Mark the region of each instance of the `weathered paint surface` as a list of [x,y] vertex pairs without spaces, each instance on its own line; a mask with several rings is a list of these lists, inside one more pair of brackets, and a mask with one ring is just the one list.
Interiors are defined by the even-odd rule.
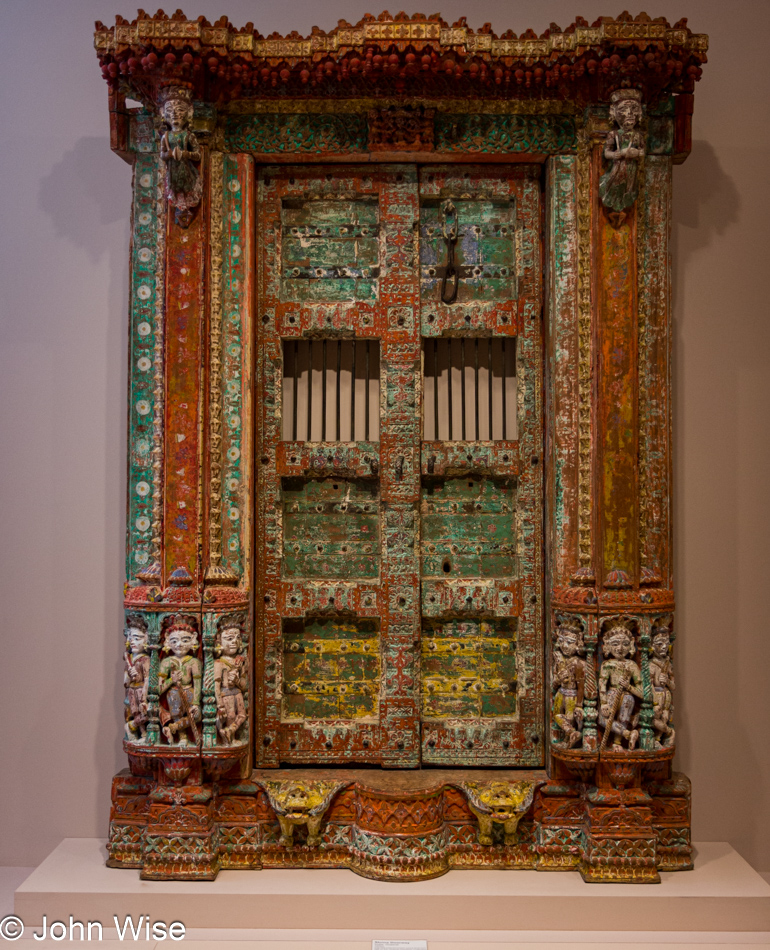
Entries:
[[[462,304],[478,301],[503,301],[516,298],[515,241],[515,203],[511,200],[489,200],[482,198],[471,200],[459,198],[453,202],[456,213],[457,242],[454,255],[458,276],[457,301]],[[421,297],[429,305],[438,299],[442,273],[447,261],[447,245],[445,235],[446,218],[442,199],[423,201],[421,209],[420,235]]]
[[671,379],[670,274],[671,185],[672,169],[670,157],[649,155],[645,163],[644,182],[639,210],[638,254],[639,338],[640,506],[640,544],[641,566],[663,582],[665,587],[671,587]]
[[283,512],[283,576],[329,579],[376,578],[380,573],[380,505],[378,484],[373,480],[332,479],[285,479],[282,486]]
[[[260,183],[262,386],[260,469],[265,507],[259,545],[266,587],[256,600],[264,609],[262,749],[263,761],[380,761],[390,765],[465,762],[498,764],[540,761],[541,714],[537,704],[538,623],[541,546],[533,544],[540,494],[540,382],[538,254],[539,192],[533,168],[487,169],[475,176],[429,167],[418,176],[413,165],[360,170],[265,169]],[[433,474],[423,477],[419,321],[414,318],[422,282],[422,307],[439,299],[438,282],[419,266],[417,236],[435,257],[438,237],[429,221],[446,195],[462,208],[459,264],[507,267],[506,278],[480,289],[482,309],[476,318],[487,333],[510,335],[526,317],[523,337],[532,338],[518,368],[526,463],[518,443],[430,444]],[[281,336],[341,332],[381,339],[381,442],[365,444],[279,443]],[[376,712],[363,717],[331,712],[329,687],[319,678],[317,694],[328,698],[310,705],[285,691],[287,654],[279,639],[287,617],[312,616],[313,610],[380,615],[379,703]],[[457,609],[478,626],[482,617],[514,618],[528,612],[522,635],[488,659],[490,687],[471,716],[434,717],[420,749],[419,681],[421,614],[449,625]],[[518,506],[515,474],[522,472],[527,507]],[[516,681],[520,696],[512,707],[502,684]],[[467,330],[467,321],[444,305],[448,318]],[[469,274],[471,300],[484,282]],[[524,561],[529,571],[523,582],[518,579],[517,564]]]
[[370,198],[325,200],[319,195],[313,200],[297,199],[283,202],[282,211],[282,281],[281,290],[283,301],[331,301],[373,301],[377,299],[380,256],[379,225],[379,209],[377,200]]
[[577,290],[578,272],[577,201],[577,159],[573,156],[557,156],[548,163],[548,280],[550,296],[548,310],[548,343],[552,425],[549,430],[548,502],[550,507],[550,558],[551,580],[555,587],[563,586],[578,568],[578,492],[580,439],[579,422],[579,360]]
[[[655,881],[658,871],[691,867],[688,782],[670,772],[673,747],[657,747],[652,631],[671,620],[669,271],[670,167],[689,152],[694,88],[707,39],[642,15],[515,39],[443,24],[438,18],[382,17],[307,38],[279,38],[160,16],[96,30],[97,49],[110,89],[111,145],[123,157],[137,162],[132,251],[128,609],[148,626],[147,741],[125,745],[135,774],[114,782],[109,863],[142,868],[146,878],[212,878],[220,867],[347,866],[369,876],[408,879],[442,874],[449,866],[579,868],[588,880]],[[250,771],[248,725],[234,746],[221,742],[215,679],[221,625],[237,624],[249,638],[248,584],[259,578],[257,675],[244,702],[257,705],[257,748],[267,766],[286,759],[315,765],[305,788],[319,787],[318,765],[352,760],[389,766],[511,764],[541,761],[543,727],[542,430],[540,343],[539,169],[495,168],[491,162],[539,162],[547,153],[549,330],[548,460],[553,622],[578,622],[583,666],[583,747],[552,743],[551,778],[530,776],[538,792],[514,842],[495,833],[457,787],[479,784],[455,769],[423,787],[420,771],[389,773],[376,789],[356,775],[339,782],[318,842],[298,828],[293,848],[280,838],[275,787],[293,784],[297,771],[273,781]],[[324,334],[382,340],[381,443],[279,443],[281,340]],[[516,336],[520,433],[516,443],[420,443],[420,336],[489,335]],[[287,576],[284,487],[333,480],[377,485],[378,575],[343,576],[349,565],[329,561],[313,576]],[[186,238],[163,220],[152,97],[182,76],[192,81],[207,193]],[[597,197],[610,94],[623,79],[640,91],[647,135],[637,208],[623,221],[606,221]],[[638,748],[598,754],[597,686],[604,637],[619,615],[631,626],[642,685]],[[159,720],[169,701],[157,689],[165,631],[182,610],[201,639],[196,658],[203,663],[201,746],[170,749]],[[428,487],[516,483],[512,532],[517,572],[496,576],[469,537],[504,522],[459,492],[460,546],[444,510],[434,522],[419,509]],[[446,196],[461,208],[460,268],[460,302],[443,306],[435,295],[438,272],[443,251],[434,216]],[[252,156],[270,155],[287,169],[264,173],[259,208],[259,313],[251,314]],[[469,553],[457,574],[421,574],[419,538],[426,532]],[[257,569],[248,562],[249,516],[260,514]],[[193,64],[165,54],[182,33],[191,39]],[[183,322],[191,307],[209,334],[208,347]],[[507,208],[515,236],[484,230]],[[316,235],[314,212],[349,210]],[[126,83],[148,100],[145,110],[125,109]],[[447,53],[414,68],[407,48]],[[158,557],[184,581],[168,585],[152,563]],[[249,444],[251,401],[259,410],[257,452]],[[156,175],[155,209],[150,210],[142,172]],[[191,532],[174,521],[194,496]],[[510,56],[525,56],[532,76],[511,69]],[[154,247],[146,241],[147,212],[156,214]],[[255,375],[250,357],[252,326],[259,335]],[[377,209],[376,222],[361,223],[357,207]],[[263,475],[257,492],[249,484],[252,460]],[[261,63],[282,64],[262,86]],[[194,575],[199,551],[207,571],[205,585]],[[225,66],[215,76],[205,69],[212,54]],[[544,79],[554,99],[531,94]],[[142,377],[151,348],[153,385]],[[419,175],[408,162],[436,160]],[[308,76],[307,50],[321,57]],[[318,162],[312,173],[287,165]],[[149,467],[144,441],[152,431]]]
[[512,480],[474,477],[457,477],[445,479],[426,479],[423,485],[421,507],[421,568],[423,576],[484,578],[489,577],[512,577],[516,575],[515,490]]
[[377,621],[366,619],[350,620],[317,617],[303,621],[283,620],[283,685],[282,718],[305,720],[351,720],[377,717],[380,691],[380,641]]
[[187,229],[182,229],[168,215],[166,282],[166,341],[167,405],[166,409],[164,554],[166,579],[176,570],[185,570],[193,580],[198,577],[198,554],[200,523],[200,470],[202,331],[204,299],[205,220],[199,212]]
[[[437,199],[448,197],[479,214],[479,231],[467,220],[472,254],[489,239],[490,253],[507,255],[513,249],[514,280],[497,288],[495,298],[468,306],[440,304],[437,285],[431,296],[422,291],[422,335],[466,332],[503,336],[517,334],[518,443],[496,443],[493,450],[480,443],[423,444],[422,615],[434,621],[479,623],[491,617],[511,618],[517,629],[513,653],[498,654],[489,681],[504,683],[515,656],[516,708],[506,711],[502,692],[489,692],[492,712],[424,718],[422,726],[422,762],[440,765],[527,765],[542,762],[542,587],[542,546],[540,525],[542,498],[542,397],[540,263],[540,203],[539,170],[531,166],[466,168],[428,166],[421,171],[420,187],[423,207],[435,208]],[[481,223],[508,231],[499,237],[485,235]],[[495,218],[505,209],[505,221]]]
[[598,218],[597,296],[599,311],[598,321],[599,387],[597,449],[599,459],[602,545],[602,581],[606,581],[611,572],[622,571],[630,581],[637,575],[637,525],[638,511],[637,458],[637,338],[635,242],[636,238],[635,209],[631,209],[625,221],[616,227],[603,213]]
[[[416,293],[413,223],[417,216],[416,173],[413,167],[360,170],[265,169],[261,177],[260,310],[262,316],[260,489],[267,503],[259,536],[264,568],[263,658],[264,682],[261,753],[264,761],[365,761],[417,765],[415,651],[419,619],[413,607],[419,602],[414,533],[419,469],[413,453],[418,425],[416,397],[419,346],[412,316]],[[381,338],[381,442],[351,446],[291,443],[280,446],[280,333],[293,336],[340,328],[357,336]],[[282,685],[281,616],[317,605],[333,610],[381,611],[378,704],[372,723],[341,712],[335,720],[313,717],[281,722]],[[302,460],[308,461],[315,478],[278,482],[278,473],[301,471]]]
[[455,620],[442,623],[425,623],[422,630],[421,703],[423,719],[461,718],[465,720],[479,720],[499,716],[513,716],[516,711],[516,661],[515,621],[465,621]]
[[515,115],[497,116],[476,113],[464,114],[439,112],[436,117],[436,150],[450,152],[459,151],[471,154],[524,152],[529,154],[563,152],[574,149],[576,145],[576,134],[574,117],[565,115]]
[[251,338],[253,323],[253,190],[254,172],[251,157],[243,155],[226,155],[224,159],[223,177],[222,338],[222,389],[223,407],[222,452],[222,565],[242,577],[249,558],[250,544],[251,507],[249,503],[251,466]]
[[[514,337],[519,327],[524,298],[519,288],[523,240],[517,207],[518,190],[514,182],[525,177],[530,166],[510,167],[503,176],[486,167],[469,172],[466,168],[451,171],[450,167],[428,166],[421,170],[420,196],[421,333],[425,337],[474,332]],[[455,252],[455,260],[459,276],[457,300],[450,304],[443,303],[440,293],[441,277],[447,262],[447,247],[443,235],[444,215],[441,208],[449,197],[457,210],[458,235]]]
[[163,255],[165,218],[158,200],[159,174],[157,155],[138,157],[134,170],[134,197],[132,215],[130,342],[131,361],[129,371],[129,446],[126,575],[130,581],[140,571],[150,566],[154,553],[152,548],[154,512],[153,503],[155,494],[161,492],[162,472],[153,467],[154,427],[156,412],[155,390],[157,361],[156,344],[156,322],[162,310],[162,271],[158,282],[158,255]]

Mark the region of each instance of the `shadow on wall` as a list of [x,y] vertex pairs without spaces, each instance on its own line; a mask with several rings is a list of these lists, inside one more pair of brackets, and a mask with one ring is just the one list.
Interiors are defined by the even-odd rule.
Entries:
[[[702,453],[717,448],[720,460],[738,458],[739,407],[738,378],[733,354],[737,339],[723,340],[720,377],[711,384],[718,388],[718,441],[704,436],[703,423],[689,433],[684,427],[685,405],[676,401],[685,392],[704,392],[704,379],[685,380],[688,365],[714,367],[707,350],[709,341],[718,341],[735,315],[724,311],[732,277],[726,244],[737,238],[742,216],[741,194],[710,142],[697,140],[683,170],[675,172],[672,241],[673,264],[672,286],[675,342],[674,399],[675,484],[678,504],[674,510],[674,551],[679,623],[677,663],[680,691],[677,733],[678,767],[689,774],[694,784],[694,836],[730,840],[751,861],[745,846],[759,829],[751,825],[761,813],[762,791],[758,782],[735,782],[735,774],[753,774],[757,764],[746,715],[739,698],[742,686],[739,680],[740,643],[728,652],[723,651],[725,634],[735,641],[738,611],[735,601],[740,588],[738,548],[738,465],[718,465],[719,493],[701,477],[708,462]],[[703,274],[704,260],[717,255],[725,268],[706,277],[707,284],[694,285],[692,274]],[[721,769],[710,768],[707,750],[701,746],[707,735],[724,751]],[[700,542],[714,532],[721,534],[719,557],[700,555]],[[738,841],[735,824],[721,805],[729,800],[740,810],[745,823]],[[707,682],[717,667],[720,678],[719,697],[688,685]],[[685,360],[686,343],[703,335],[705,343],[690,347],[689,362]],[[705,413],[717,410],[706,391]],[[697,741],[693,743],[692,724],[698,722]],[[709,787],[698,790],[705,778]],[[685,563],[689,564],[689,576],[685,576]]]
[[740,194],[731,177],[723,170],[713,145],[705,140],[694,141],[692,151],[683,168],[674,172],[674,267],[674,295],[678,299],[682,290],[677,281],[677,274],[687,272],[688,257],[702,248],[711,244],[715,235],[722,235],[739,220],[741,207]]
[[81,138],[72,150],[65,153],[61,159],[41,181],[39,200],[40,207],[53,221],[57,236],[65,238],[86,251],[94,262],[102,258],[106,249],[100,227],[127,218],[130,207],[130,190],[116,187],[115,164],[121,164],[116,155],[110,163],[109,139],[105,137]]
[[[87,254],[92,263],[107,272],[107,294],[99,296],[97,305],[86,291],[74,321],[82,333],[98,325],[98,336],[104,339],[105,378],[94,381],[94,396],[103,400],[106,462],[103,469],[93,474],[104,479],[105,510],[103,523],[105,556],[100,575],[91,578],[92,584],[103,585],[104,615],[97,628],[88,632],[93,636],[102,638],[93,654],[101,657],[101,669],[93,668],[88,673],[99,678],[102,693],[94,693],[92,713],[97,717],[98,726],[93,745],[81,747],[80,754],[91,757],[93,765],[82,772],[95,780],[100,834],[106,829],[111,777],[126,765],[121,746],[123,719],[121,707],[123,606],[121,593],[124,576],[126,471],[126,416],[128,320],[129,254],[132,168],[111,154],[108,137],[84,137],[56,163],[40,184],[39,207],[51,219],[56,235]],[[116,240],[114,228],[108,233],[109,226],[123,222],[122,239]],[[99,433],[90,433],[90,445],[100,438]],[[72,293],[71,288],[62,288],[63,297]],[[74,304],[64,301],[64,308]]]

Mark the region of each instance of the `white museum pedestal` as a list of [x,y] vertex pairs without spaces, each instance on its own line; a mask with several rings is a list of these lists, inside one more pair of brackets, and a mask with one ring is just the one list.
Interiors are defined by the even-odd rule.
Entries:
[[612,932],[746,934],[770,931],[770,885],[726,843],[698,844],[694,871],[663,874],[661,885],[586,885],[576,872],[548,873],[525,871],[451,871],[443,878],[417,883],[391,883],[366,880],[347,870],[296,870],[222,871],[214,882],[148,882],[140,880],[138,871],[106,868],[104,840],[66,838],[15,892],[15,913],[23,919],[28,933],[46,917],[49,923],[56,920],[101,921],[105,929],[113,927],[113,917],[148,915],[151,920],[182,921],[191,937],[214,931],[223,939],[288,939],[301,933],[322,942],[381,937],[391,938],[460,932],[497,944],[509,933],[568,932],[573,940],[583,933]]

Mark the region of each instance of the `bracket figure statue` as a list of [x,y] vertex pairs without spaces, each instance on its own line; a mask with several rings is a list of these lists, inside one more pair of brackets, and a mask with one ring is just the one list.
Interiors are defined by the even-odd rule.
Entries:
[[609,658],[602,663],[599,675],[599,693],[600,705],[598,722],[605,729],[599,750],[604,751],[612,737],[612,751],[624,751],[623,740],[627,743],[627,751],[634,751],[639,737],[638,726],[640,702],[643,698],[641,671],[636,662],[631,658],[635,652],[634,634],[626,623],[618,621],[604,635],[603,652]]
[[145,738],[147,729],[147,692],[149,676],[150,658],[147,651],[148,633],[145,621],[139,617],[128,617],[126,629],[126,648],[124,654],[125,718],[125,739],[130,742],[140,742]]
[[321,846],[320,830],[324,815],[334,796],[346,783],[342,782],[314,781],[265,781],[264,787],[279,822],[281,831],[280,844],[286,847],[292,847],[294,843],[294,830],[296,826],[307,826],[307,846],[316,847]]
[[198,649],[198,638],[196,630],[188,621],[178,618],[172,622],[167,632],[164,643],[164,649],[172,654],[160,662],[158,686],[159,697],[166,696],[167,708],[161,706],[160,713],[163,734],[169,745],[188,746],[188,732],[192,733],[194,743],[198,745],[200,738],[198,724],[201,719],[201,700],[202,672],[201,661],[193,653]]
[[618,89],[611,96],[610,117],[618,127],[609,133],[605,141],[604,156],[611,164],[599,181],[599,195],[611,221],[615,226],[619,226],[625,218],[625,213],[636,201],[638,194],[638,166],[645,153],[644,136],[638,127],[642,117],[641,94],[637,89]]
[[556,629],[553,674],[553,681],[557,688],[553,699],[552,712],[553,720],[564,733],[566,748],[574,748],[582,743],[584,714],[583,707],[585,684],[585,661],[579,654],[585,653],[582,626],[576,621],[566,617]]
[[189,127],[192,121],[193,109],[190,89],[184,85],[172,84],[161,88],[161,113],[167,125],[160,142],[160,157],[166,163],[167,185],[167,197],[175,212],[176,223],[186,229],[192,220],[195,210],[199,206],[202,195],[202,178],[196,165],[201,159],[201,151],[196,137]]
[[673,717],[673,692],[675,685],[672,661],[670,655],[671,639],[670,628],[664,620],[659,620],[653,625],[649,666],[653,697],[653,726],[657,747],[661,748],[673,746],[675,739],[675,732],[670,723]]
[[494,842],[493,835],[493,825],[502,825],[504,833],[504,842],[507,847],[516,844],[518,824],[532,803],[535,791],[539,783],[523,781],[494,781],[489,783],[472,782],[460,783],[460,788],[466,793],[469,808],[479,821],[479,843],[483,846],[492,846]]
[[231,745],[235,743],[238,731],[246,721],[247,715],[244,695],[248,688],[247,659],[243,653],[242,634],[241,628],[238,624],[229,622],[217,634],[215,645],[214,680],[217,711],[217,730],[222,744]]

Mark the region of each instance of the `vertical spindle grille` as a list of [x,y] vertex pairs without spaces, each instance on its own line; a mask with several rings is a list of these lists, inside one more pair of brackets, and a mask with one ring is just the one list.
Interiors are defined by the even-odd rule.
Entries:
[[379,341],[325,340],[283,341],[283,394],[282,437],[283,441],[379,441]]
[[423,438],[427,441],[495,441],[517,439],[516,338],[472,338],[468,339],[428,339],[424,341],[423,364]]

